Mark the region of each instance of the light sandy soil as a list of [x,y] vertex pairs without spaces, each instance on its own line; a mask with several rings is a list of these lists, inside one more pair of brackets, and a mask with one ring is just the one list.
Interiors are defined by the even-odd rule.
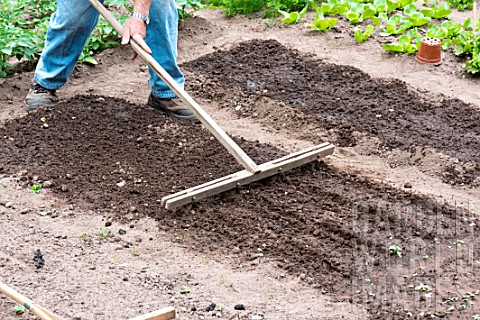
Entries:
[[[132,220],[130,225],[112,224],[113,237],[99,241],[100,229],[105,226],[106,218],[74,207],[66,207],[43,190],[37,195],[17,187],[15,177],[0,176],[0,183],[8,187],[0,190],[0,268],[1,280],[42,305],[69,319],[126,319],[170,305],[177,307],[180,319],[363,319],[367,318],[361,307],[334,302],[317,288],[312,288],[300,279],[292,279],[263,259],[241,266],[234,251],[230,256],[200,256],[193,247],[185,247],[176,235],[162,233],[155,220]],[[438,67],[420,65],[410,56],[397,56],[386,54],[377,43],[356,44],[350,34],[330,32],[325,34],[313,33],[303,26],[266,26],[263,20],[240,17],[225,19],[220,11],[203,10],[180,26],[179,62],[185,62],[219,49],[226,49],[242,41],[253,39],[274,39],[285,45],[333,63],[352,65],[376,77],[394,77],[405,81],[418,90],[459,98],[474,105],[480,111],[480,81],[463,73],[454,57],[445,54],[444,63]],[[364,154],[375,142],[366,140],[353,148],[337,148],[335,154],[328,159],[329,164],[401,188],[408,182],[412,184],[414,192],[431,195],[443,201],[466,207],[476,214],[480,214],[480,191],[478,187],[452,186],[441,182],[437,175],[428,173],[428,168],[435,170],[436,156],[420,165],[411,163],[403,152],[393,153],[388,159]],[[115,48],[99,55],[100,66],[79,66],[71,80],[59,93],[62,100],[84,92],[122,98],[135,103],[144,103],[148,94],[148,75],[142,62],[128,60],[129,52],[127,48]],[[292,133],[274,130],[255,120],[242,118],[210,101],[198,101],[229,134],[270,143],[289,152],[313,145]],[[7,94],[0,97],[0,122],[24,115],[22,102],[33,73],[22,73],[0,81],[0,88]],[[12,301],[0,296],[0,319],[32,318],[30,316],[14,316]],[[46,267],[37,270],[32,262],[36,248],[43,250]],[[203,311],[212,301],[217,304],[215,311],[190,313],[191,306]],[[247,311],[234,311],[233,305],[244,303]],[[82,233],[92,237],[92,245],[85,243]],[[179,294],[183,286],[192,289],[190,294]],[[117,234],[120,228],[128,232],[124,235]]]

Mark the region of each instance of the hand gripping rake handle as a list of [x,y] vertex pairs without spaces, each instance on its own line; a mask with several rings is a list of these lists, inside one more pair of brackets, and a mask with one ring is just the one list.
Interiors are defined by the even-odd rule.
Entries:
[[[145,51],[131,38],[130,43],[132,48],[147,64],[165,83],[195,115],[202,123],[214,136],[245,169],[253,173],[258,173],[260,170],[253,160],[220,128],[217,124],[174,80],[160,65],[152,56]],[[120,35],[123,35],[123,28],[120,24],[106,8],[97,0],[88,0],[96,9],[112,26]]]

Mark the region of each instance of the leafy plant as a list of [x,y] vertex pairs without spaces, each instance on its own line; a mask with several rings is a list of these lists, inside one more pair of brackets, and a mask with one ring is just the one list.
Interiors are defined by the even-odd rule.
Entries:
[[480,73],[480,52],[477,51],[473,53],[471,59],[467,60],[464,66],[464,69],[465,67],[468,73],[475,74]]
[[399,257],[402,257],[402,250],[399,246],[395,245],[391,245],[388,250],[389,255],[395,255]]
[[408,20],[405,19],[402,15],[398,14],[393,14],[386,22],[385,32],[380,35],[391,35],[402,34],[408,29],[412,27],[412,22]]
[[422,283],[419,284],[419,285],[415,287],[416,292],[417,291],[424,292],[430,291],[432,289],[429,286]]
[[[348,4],[344,2],[341,0],[330,0],[327,2],[322,3],[320,9],[325,16],[329,15],[333,15],[342,14],[348,11]],[[312,7],[314,7],[314,3],[312,3]]]
[[41,184],[34,184],[34,186],[33,184],[29,190],[28,188],[28,191],[33,193],[38,194],[43,187]]
[[100,230],[99,238],[100,240],[104,240],[110,237],[111,237],[111,230],[108,228],[102,227]]
[[431,18],[426,16],[422,13],[417,11],[416,6],[412,3],[407,5],[404,9],[404,14],[407,16],[404,18],[406,21],[410,21],[412,26],[414,27],[418,27],[423,25],[427,23],[431,20]]
[[183,287],[180,292],[182,294],[186,294],[191,293],[191,289],[187,287]]
[[420,11],[423,14],[427,17],[429,17],[435,19],[441,19],[446,18],[451,15],[452,11],[451,9],[450,11],[450,6],[447,2],[442,6],[435,6],[431,8],[425,8]]
[[7,188],[7,185],[0,183],[0,189],[4,189]]
[[466,32],[461,32],[458,36],[452,39],[452,44],[455,48],[454,53],[459,56],[467,54],[472,54],[478,49],[480,37],[474,33],[470,31],[464,31]]
[[391,43],[385,44],[381,47],[387,51],[399,52],[411,54],[417,52],[421,44],[422,37],[418,33],[417,29],[411,29],[405,34],[399,37],[399,41],[396,43]]
[[471,10],[473,8],[473,4],[474,0],[447,0],[447,2],[460,11],[463,11],[467,9]]
[[358,42],[362,43],[366,41],[373,33],[375,29],[373,25],[368,25],[365,29],[364,33],[359,27],[355,28],[354,33],[354,37]]
[[14,310],[17,315],[21,315],[21,314],[25,313],[26,309],[24,306],[19,305],[15,305],[14,308]]
[[[215,0],[211,3],[221,8],[224,12],[227,17],[232,17],[238,14],[250,15],[252,13],[260,11],[265,5],[265,1],[261,0]],[[188,1],[187,4],[188,7]]]
[[[0,78],[7,77],[9,73],[13,70],[12,62],[16,60],[21,61],[25,59],[32,62],[39,58],[42,50],[51,14],[56,10],[56,0],[17,0],[15,1],[0,1]],[[102,51],[118,44],[120,37],[105,20],[101,18],[92,34],[89,38],[85,47],[80,56],[79,61],[91,64],[96,64],[97,62],[93,55],[98,52]],[[181,19],[187,15],[185,11],[186,7],[196,10],[202,7],[201,0],[176,0],[177,8]],[[112,7],[119,7],[124,6],[131,11],[132,7],[128,5],[127,0],[109,0],[105,2]],[[129,15],[112,12],[123,25]],[[263,0],[252,0],[261,2],[260,8],[264,5]]]
[[284,23],[289,24],[297,24],[307,11],[309,6],[309,4],[308,4],[299,12],[295,11],[291,12],[287,12],[282,10],[278,10],[284,17],[284,19],[280,20]]
[[82,233],[80,236],[81,239],[83,240],[85,245],[90,245],[90,247],[93,243],[92,238],[89,234],[85,233]]
[[140,254],[137,248],[133,246],[132,246],[128,249],[130,249],[130,254],[134,256],[139,256]]
[[434,24],[430,24],[432,25],[429,25],[429,28],[426,33],[426,36],[432,38],[443,39],[447,37],[448,35],[448,29],[447,29],[443,27],[438,27],[438,26]]
[[[176,0],[176,7],[179,14],[179,19],[184,20],[186,16],[192,15],[187,13],[186,9],[189,8],[193,9],[193,11],[197,11],[203,8],[204,8],[204,6],[200,0]],[[257,10],[258,5],[256,5],[252,7],[254,8],[247,7],[251,9],[249,10],[245,13],[243,14],[249,14],[258,11],[259,9]],[[263,2],[259,1],[254,1],[255,4],[261,2],[263,7]]]
[[222,276],[219,281],[220,286],[221,285],[224,285],[227,281],[226,277],[224,276]]
[[325,31],[332,28],[338,23],[338,19],[334,18],[329,18],[325,19],[323,15],[322,11],[318,10],[313,24],[307,24],[307,27],[311,28],[318,31]]
[[451,21],[445,21],[442,23],[442,27],[447,29],[448,33],[447,37],[452,38],[457,36],[462,30],[462,24]]
[[357,3],[353,2],[349,4],[348,11],[347,11],[341,14],[352,24],[356,24],[359,23],[363,21],[364,5],[359,3]]
[[424,0],[424,6],[431,7],[437,6],[438,4],[438,0]]
[[428,23],[431,19],[430,17],[426,17],[423,13],[420,12],[416,12],[406,18],[409,22],[410,21],[413,27],[419,27],[424,25]]

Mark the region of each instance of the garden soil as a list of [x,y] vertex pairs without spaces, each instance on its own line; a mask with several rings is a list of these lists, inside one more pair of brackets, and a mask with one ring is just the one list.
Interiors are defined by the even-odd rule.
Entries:
[[[189,19],[181,26],[180,60],[187,77],[187,88],[259,164],[294,150],[327,140],[339,145],[335,156],[209,199],[178,211],[164,211],[159,202],[162,196],[242,169],[201,126],[173,121],[141,105],[147,94],[145,65],[127,62],[128,49],[116,48],[100,55],[98,67],[80,66],[60,96],[62,101],[52,108],[25,116],[21,103],[29,84],[32,73],[19,73],[1,82],[1,169],[0,216],[4,249],[0,261],[4,281],[55,309],[61,315],[79,319],[125,318],[173,304],[183,319],[223,318],[228,319],[395,319],[435,315],[468,320],[479,311],[478,251],[479,175],[478,141],[479,127],[478,80],[463,77],[450,57],[442,67],[435,69],[404,61],[405,57],[379,59],[377,65],[364,53],[380,55],[373,46],[355,47],[345,37],[315,36],[296,27],[267,29],[261,21],[238,18],[226,20],[214,11],[202,11],[197,18]],[[13,303],[0,299],[2,319],[13,318]],[[42,248],[47,266],[37,269],[33,261],[35,248]],[[439,77],[448,84],[440,88],[427,84]],[[38,194],[25,192],[38,183],[46,186]],[[247,311],[234,311],[233,304],[245,303]],[[344,46],[361,53],[353,55],[337,48]],[[212,301],[217,303],[215,311],[204,311]],[[394,79],[374,78],[383,72]]]

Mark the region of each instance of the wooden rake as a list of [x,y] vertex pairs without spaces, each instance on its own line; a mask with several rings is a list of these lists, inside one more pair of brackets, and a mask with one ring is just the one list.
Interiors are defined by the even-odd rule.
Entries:
[[[44,320],[65,320],[52,312],[40,306],[0,281],[0,293],[4,294],[12,299],[29,310],[41,319]],[[162,309],[130,319],[128,320],[168,320],[176,318],[176,313],[175,308],[171,307],[167,307]]]
[[[244,168],[244,170],[168,196],[162,197],[162,204],[168,209],[173,209],[199,200],[273,175],[287,171],[318,159],[333,153],[334,149],[334,145],[327,142],[286,156],[260,165],[257,165],[217,124],[174,80],[160,65],[152,56],[145,51],[132,39],[130,42],[132,48],[194,114],[210,132]],[[120,24],[106,8],[97,0],[88,0],[97,10],[112,26],[120,35],[123,35],[123,28]]]

